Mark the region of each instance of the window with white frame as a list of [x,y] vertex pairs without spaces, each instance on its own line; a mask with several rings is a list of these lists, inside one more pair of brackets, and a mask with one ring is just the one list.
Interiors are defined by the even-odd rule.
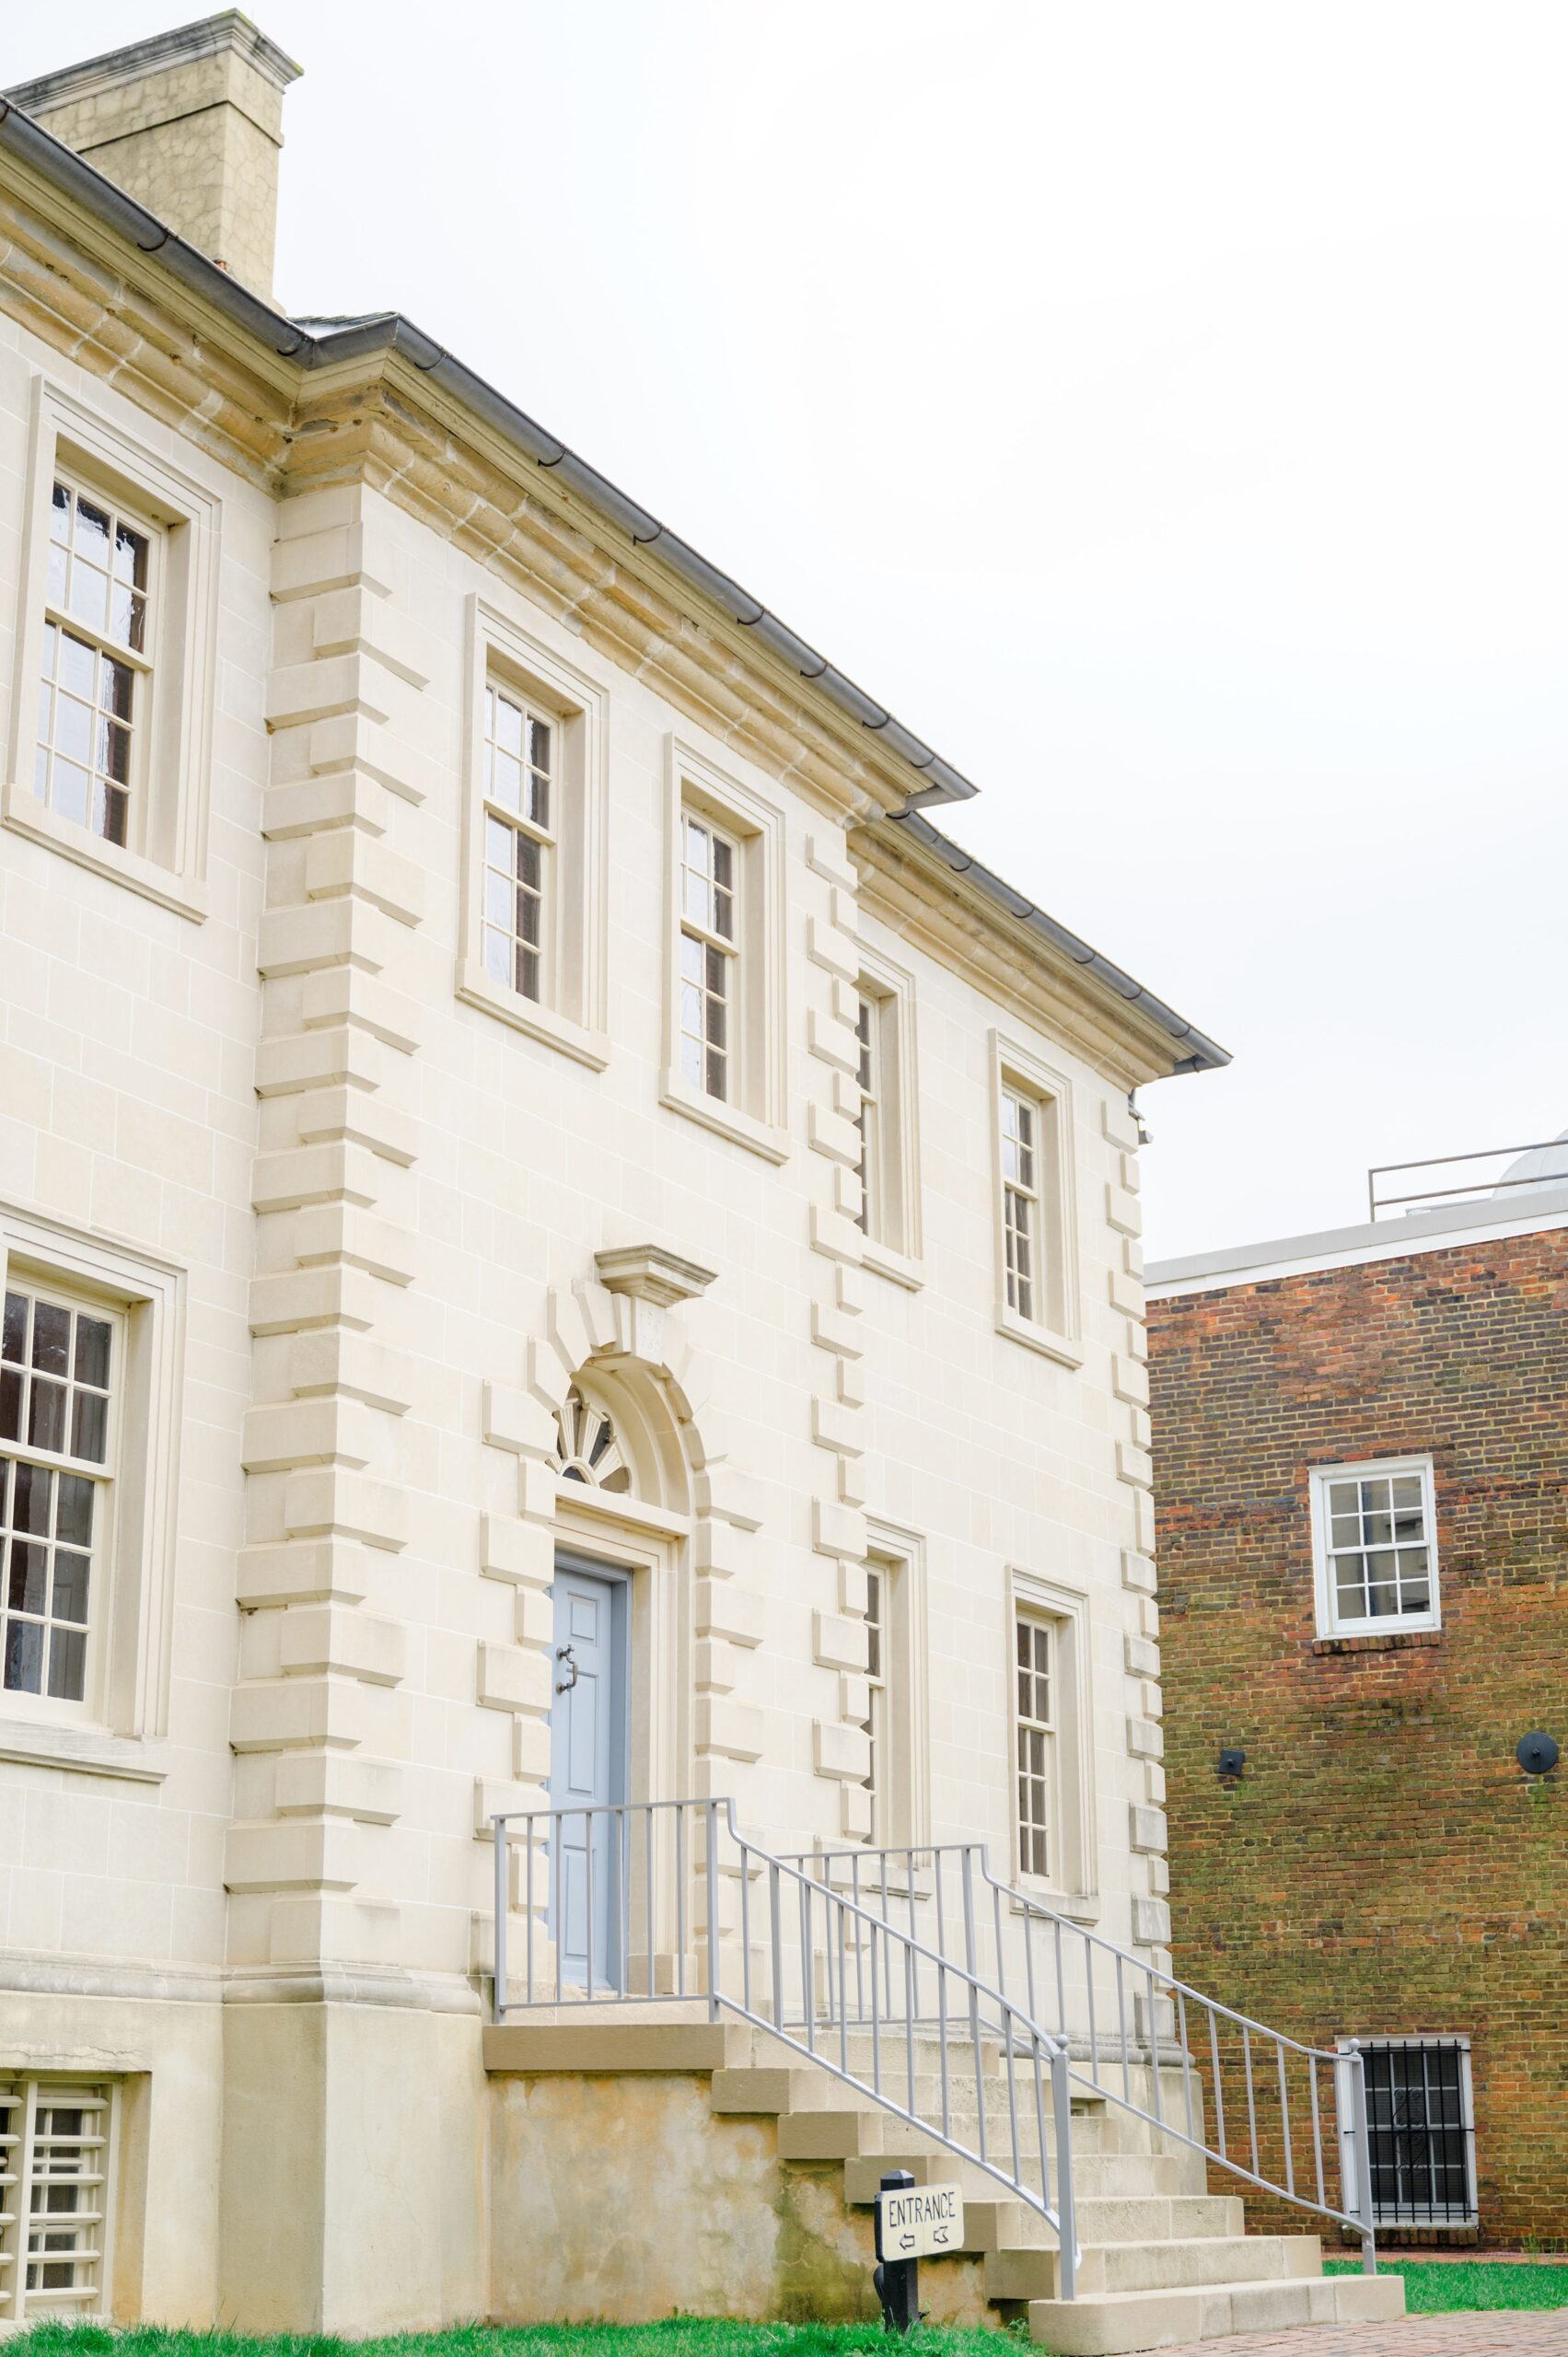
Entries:
[[880,1849],[916,1846],[927,1838],[929,1818],[923,1548],[917,1535],[874,1524],[865,1565],[869,1762],[865,1783],[870,1798],[870,1840]]
[[1400,1629],[1435,1629],[1439,1624],[1438,1568],[1432,1461],[1423,1457],[1319,1468],[1312,1473],[1312,1516],[1316,1562],[1318,1623],[1320,1635],[1356,1635]]
[[1032,1322],[1038,1317],[1041,1213],[1039,1178],[1039,1105],[1016,1088],[1005,1086],[1002,1094],[1002,1165],[1004,1260],[1006,1306],[1021,1318]]
[[1071,1106],[1068,1084],[1026,1050],[992,1034],[996,1183],[997,1324],[1001,1331],[1073,1366],[1082,1362],[1076,1340],[1077,1294],[1072,1165]]
[[151,687],[149,607],[157,530],[63,476],[52,483],[35,777],[38,796],[60,816],[115,845],[125,846],[141,829],[133,819],[133,795],[142,793]]
[[35,381],[18,671],[28,689],[17,704],[2,801],[6,824],[190,917],[205,915],[206,798],[215,681],[219,502],[210,493],[41,377]]
[[783,813],[757,790],[717,768],[672,735],[667,740],[668,848],[667,875],[666,1048],[660,1102],[777,1163],[787,1157],[784,968]]
[[703,817],[683,807],[680,832],[679,1072],[690,1086],[722,1102],[738,1101],[741,1046],[737,1023],[741,949],[737,894],[739,854],[736,842]]
[[0,1549],[6,1571],[0,1595],[0,1689],[6,1703],[24,1697],[76,1706],[89,1702],[89,1652],[94,1613],[101,1619],[101,1594],[111,1532],[115,1391],[120,1376],[119,1321],[103,1310],[18,1282],[6,1285],[0,1340]]
[[1056,1874],[1054,1820],[1057,1776],[1057,1730],[1052,1626],[1047,1620],[1019,1611],[1015,1618],[1016,1694],[1016,1819],[1018,1861],[1021,1873],[1049,1881]]
[[93,1764],[135,1781],[158,1782],[166,1771],[157,1739],[168,1724],[184,1283],[177,1268],[0,1202],[0,1724],[9,1757]]
[[597,1069],[609,1060],[605,1029],[607,696],[596,682],[477,596],[469,599],[469,702],[464,874],[456,988],[459,999]]
[[881,1049],[877,1005],[862,989],[858,998],[856,1025],[858,1107],[855,1124],[860,1143],[856,1171],[861,1183],[861,1205],[857,1223],[868,1236],[880,1225],[879,1199],[882,1182],[881,1098]]
[[921,1282],[918,1149],[913,1042],[913,996],[911,977],[869,952],[858,981],[856,1008],[858,1174],[862,1184],[858,1222],[865,1237],[865,1265],[912,1287]]
[[557,724],[502,681],[491,679],[485,685],[483,752],[484,844],[483,962],[486,973],[500,986],[536,1003],[546,997],[555,848],[552,820]]
[[9,2076],[0,2072],[0,2324],[13,2327],[104,2313],[108,2272],[112,2108],[109,2084]]
[[1469,2046],[1468,2037],[1358,2038],[1365,2073],[1374,2218],[1378,2225],[1469,2227],[1478,2223],[1475,2141]]

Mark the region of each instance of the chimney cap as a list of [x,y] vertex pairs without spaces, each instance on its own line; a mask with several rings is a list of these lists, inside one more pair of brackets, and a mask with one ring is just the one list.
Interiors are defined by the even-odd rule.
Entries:
[[229,8],[207,17],[63,68],[6,89],[4,97],[26,114],[38,115],[86,99],[165,69],[233,51],[243,57],[281,92],[302,75],[300,66],[238,9]]

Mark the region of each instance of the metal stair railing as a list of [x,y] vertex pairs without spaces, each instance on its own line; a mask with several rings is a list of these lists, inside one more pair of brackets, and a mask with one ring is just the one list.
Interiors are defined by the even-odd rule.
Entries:
[[[1364,2058],[1354,2039],[1331,2051],[1310,2047],[1245,2015],[995,1876],[983,1842],[882,1848],[847,1847],[786,1854],[785,1862],[843,1891],[852,1905],[900,1923],[911,1939],[923,1928],[939,1950],[961,1941],[967,1969],[1003,1992],[1022,1975],[1026,2013],[1031,2024],[1052,2023],[1056,2038],[1070,2049],[1069,2078],[1260,2191],[1351,2229],[1359,2238],[1365,2272],[1376,2273],[1371,2145]],[[1206,2067],[1213,2094],[1214,2135],[1206,2134],[1200,2074]],[[1325,2122],[1332,2118],[1338,2168],[1325,2161]],[[1180,2090],[1174,2107],[1166,2099],[1166,2079],[1179,2073]],[[1135,2096],[1133,2071],[1144,2073],[1149,2101]],[[1322,2100],[1321,2075],[1328,2071],[1332,2110]]]
[[[1073,2191],[1070,2057],[1066,2037],[1047,2031],[998,1983],[793,1859],[777,1856],[738,1831],[732,1801],[710,1798],[494,1815],[494,2021],[531,2011],[703,2003],[713,2021],[731,2015],[765,2033],[987,2176],[1056,2230],[1060,2297],[1074,2298],[1079,2253]],[[512,1915],[522,1914],[520,1995],[512,1980]]]

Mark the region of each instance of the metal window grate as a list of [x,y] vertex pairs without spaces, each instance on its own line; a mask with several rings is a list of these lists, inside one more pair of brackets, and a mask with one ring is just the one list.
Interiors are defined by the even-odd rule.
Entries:
[[102,2306],[110,2118],[110,2088],[102,2084],[0,2079],[0,2326],[97,2313]]
[[1374,2212],[1377,2224],[1469,2225],[1476,2220],[1474,2132],[1468,2041],[1456,2039],[1361,2041],[1365,2061]]

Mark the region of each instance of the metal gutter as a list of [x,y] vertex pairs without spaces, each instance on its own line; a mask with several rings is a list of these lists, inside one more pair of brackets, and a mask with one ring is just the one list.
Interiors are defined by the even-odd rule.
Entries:
[[1191,1025],[1128,974],[1010,886],[912,808],[889,817],[885,823],[898,827],[1013,917],[1138,1011],[1189,1051],[1172,1069],[1176,1074],[1224,1068],[1232,1061],[1231,1054]]

